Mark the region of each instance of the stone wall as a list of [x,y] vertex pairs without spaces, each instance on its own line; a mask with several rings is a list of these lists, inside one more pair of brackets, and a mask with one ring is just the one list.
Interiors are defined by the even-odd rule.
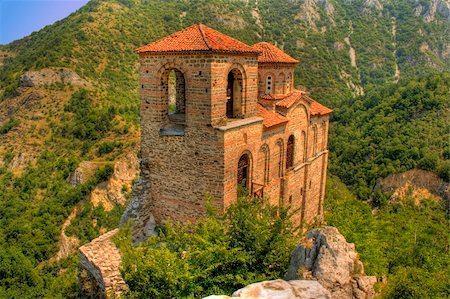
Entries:
[[[142,55],[140,73],[142,134],[141,143],[142,163],[148,166],[149,191],[142,200],[139,209],[150,209],[157,223],[163,223],[168,217],[181,221],[194,221],[205,213],[205,196],[208,192],[214,198],[213,205],[221,210],[237,199],[237,175],[239,158],[246,152],[250,157],[249,186],[250,191],[263,190],[264,195],[274,204],[292,205],[298,212],[295,217],[296,223],[311,222],[322,213],[322,209],[326,176],[328,116],[318,117],[310,115],[310,103],[304,100],[281,112],[289,118],[290,122],[266,129],[262,124],[263,119],[256,116],[257,94],[261,92],[261,81],[267,72],[276,71],[278,77],[274,77],[275,93],[285,94],[286,77],[280,78],[280,74],[291,74],[294,65],[267,65],[259,66],[255,55],[229,55],[184,53],[176,55]],[[168,114],[169,97],[164,75],[173,69],[184,76],[185,113],[182,122],[173,121]],[[232,69],[242,78],[242,97],[240,118],[226,119],[228,75]],[[286,170],[286,156],[287,142],[290,135],[294,135],[294,166]]]
[[[81,286],[81,290],[85,291],[89,288],[85,284],[90,284],[95,290],[92,295],[97,298],[105,296],[108,297],[116,297],[128,290],[128,288],[119,271],[121,256],[119,250],[112,241],[111,238],[117,233],[118,229],[115,229],[101,236],[87,244],[79,248],[80,268],[81,272],[79,277]],[[93,279],[95,281],[89,281],[89,277]],[[82,271],[86,271],[90,274],[88,275]]]
[[260,63],[258,66],[258,98],[266,94],[267,77],[269,76],[272,78],[271,83],[272,87],[271,90],[271,94],[276,95],[281,95],[290,93],[294,88],[294,76],[295,64],[277,63]]

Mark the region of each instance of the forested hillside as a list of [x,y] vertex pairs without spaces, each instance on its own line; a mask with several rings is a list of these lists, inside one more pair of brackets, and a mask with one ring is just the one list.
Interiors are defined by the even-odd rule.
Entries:
[[[157,0],[93,0],[70,16],[24,38],[0,47],[0,297],[76,297],[76,254],[56,261],[61,227],[74,208],[79,209],[66,233],[84,243],[117,225],[123,207],[116,204],[109,213],[100,206],[94,208],[88,198],[89,193],[100,183],[110,179],[114,162],[136,149],[139,141],[139,110],[137,88],[137,56],[134,49],[198,21],[250,44],[264,40],[276,44],[301,62],[296,71],[296,84],[309,91],[312,96],[335,110],[330,135],[330,172],[338,177],[362,199],[369,199],[377,178],[416,167],[435,171],[448,180],[448,111],[450,36],[449,6],[440,0],[411,1],[407,0],[319,0],[260,0],[256,1],[220,0],[169,1]],[[62,82],[27,87],[19,80],[26,71],[49,68],[74,70],[87,84],[83,86]],[[99,166],[89,180],[75,186],[69,183],[69,177],[82,161],[91,161]],[[354,242],[363,244],[366,240],[354,238]],[[130,189],[123,188],[122,192],[128,197]]]

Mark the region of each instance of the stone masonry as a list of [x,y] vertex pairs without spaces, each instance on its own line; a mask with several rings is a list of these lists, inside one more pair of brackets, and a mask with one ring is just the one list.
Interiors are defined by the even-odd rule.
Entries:
[[[245,187],[247,191],[276,205],[290,206],[294,212],[294,221],[299,225],[311,223],[322,216],[328,155],[327,142],[330,110],[309,97],[304,91],[294,89],[294,71],[298,61],[269,43],[260,43],[250,46],[199,23],[138,49],[140,61],[141,160],[139,181],[134,187],[134,196],[121,219],[122,224],[130,219],[134,219],[133,242],[138,243],[155,233],[155,227],[169,218],[180,222],[194,221],[205,214],[205,196],[211,196],[213,206],[221,212],[237,199],[239,186]],[[110,239],[118,230],[114,230],[80,247],[80,283],[97,287],[99,293],[117,297],[128,288],[119,273],[120,253]]]
[[[310,223],[322,216],[328,154],[327,143],[330,110],[312,99],[304,91],[294,89],[294,71],[298,61],[272,45],[265,43],[249,46],[202,24],[196,24],[136,50],[140,56],[141,136],[142,163],[148,166],[148,191],[139,206],[151,210],[151,214],[146,211],[137,211],[136,219],[145,224],[153,214],[156,223],[162,223],[168,218],[178,221],[193,221],[205,214],[205,196],[210,193],[215,207],[222,211],[237,198],[238,184],[244,185],[250,193],[267,198],[271,203],[291,206],[296,212],[294,219],[299,224]],[[177,107],[174,114],[169,111],[169,90],[176,90]],[[170,88],[168,77],[172,71],[176,78],[175,86]]]
[[[87,275],[79,274],[80,285],[82,284],[81,288],[85,293],[88,288],[86,286],[89,282],[89,278],[92,278],[90,284],[96,291],[89,295],[96,298],[105,296],[110,297],[114,297],[119,296],[128,289],[128,288],[119,271],[121,256],[119,250],[111,240],[112,237],[117,233],[118,229],[115,229],[80,247],[80,271],[88,271]],[[84,277],[84,281],[80,280]]]

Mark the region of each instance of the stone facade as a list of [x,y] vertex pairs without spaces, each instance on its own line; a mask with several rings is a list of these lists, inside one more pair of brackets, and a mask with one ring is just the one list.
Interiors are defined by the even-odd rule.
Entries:
[[[216,33],[225,46],[232,39],[203,25],[194,25],[161,41],[155,42],[158,47],[147,46],[138,51],[140,56],[141,136],[142,164],[147,165],[148,191],[139,206],[150,209],[157,223],[163,223],[168,217],[178,221],[193,221],[205,214],[205,196],[210,193],[215,207],[222,211],[237,198],[238,184],[242,184],[255,195],[266,197],[271,203],[287,205],[298,211],[295,216],[296,223],[310,223],[322,215],[328,153],[327,142],[330,110],[311,99],[304,93],[294,89],[293,74],[297,61],[292,58],[288,60],[261,61],[262,52],[239,42],[240,49],[214,47]],[[190,49],[189,44],[180,50],[163,48],[164,44],[171,46],[174,39],[180,39],[188,32],[195,37],[195,26],[206,46],[206,50]],[[176,112],[169,112],[169,90],[176,91]],[[169,87],[168,77],[171,72],[175,72],[175,86]],[[148,211],[137,211],[145,217],[150,218]]]

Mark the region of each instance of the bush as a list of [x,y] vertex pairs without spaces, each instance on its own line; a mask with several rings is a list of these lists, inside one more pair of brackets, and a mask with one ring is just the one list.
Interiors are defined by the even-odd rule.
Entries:
[[8,133],[12,129],[20,124],[20,121],[16,119],[12,118],[6,122],[6,123],[1,126],[0,127],[0,135]]
[[120,142],[112,141],[114,142],[104,142],[99,145],[98,148],[97,152],[98,156],[101,156],[112,152],[115,148],[119,148],[123,146],[124,145]]
[[130,288],[128,295],[133,298],[158,298],[201,297],[216,293],[231,293],[237,289],[254,282],[259,281],[280,278],[285,274],[291,253],[296,243],[295,230],[291,224],[289,210],[272,206],[264,199],[249,197],[242,197],[229,207],[225,215],[220,217],[209,208],[209,216],[201,219],[195,224],[184,226],[178,223],[173,224],[168,220],[158,237],[151,237],[136,248],[131,245],[129,227],[121,231],[115,240],[123,253],[122,272],[123,276]]

